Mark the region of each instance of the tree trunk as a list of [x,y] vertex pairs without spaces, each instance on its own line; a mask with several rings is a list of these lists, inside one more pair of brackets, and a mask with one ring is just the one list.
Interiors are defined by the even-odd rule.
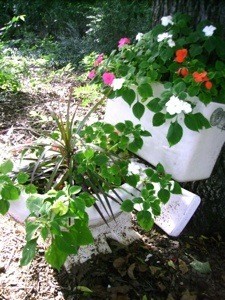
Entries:
[[[225,146],[224,146],[219,157],[212,174],[210,178],[206,180],[192,182],[181,184],[184,188],[197,194],[201,197],[201,204],[186,228],[184,233],[191,235],[199,235],[201,234],[206,235],[218,233],[225,238]],[[200,1],[192,0],[179,0],[175,1],[167,0],[151,0],[152,10],[152,24],[153,26],[159,23],[162,16],[172,15],[178,12],[186,13],[192,16],[194,21],[194,25],[197,25],[199,21],[208,20],[217,26],[225,27],[225,0],[220,1],[210,0],[204,0]]]

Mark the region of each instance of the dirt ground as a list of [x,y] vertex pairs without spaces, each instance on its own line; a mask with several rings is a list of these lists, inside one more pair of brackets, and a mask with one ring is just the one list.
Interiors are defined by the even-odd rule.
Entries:
[[[66,299],[70,300],[75,299],[143,299],[165,299],[169,300],[178,299],[186,300],[205,299],[225,299],[225,242],[219,234],[205,236],[201,235],[193,236],[187,232],[178,238],[172,238],[163,233],[160,229],[156,227],[148,233],[144,232],[134,224],[135,229],[141,234],[141,239],[126,247],[112,240],[108,241],[113,253],[94,257],[84,264],[74,266],[69,274],[64,268],[59,273],[44,262],[44,249],[40,247],[34,261],[26,267],[20,267],[19,262],[22,248],[25,243],[24,226],[14,221],[10,216],[0,216],[0,300],[36,300],[52,299],[59,300]],[[16,158],[25,144],[31,143],[43,130],[48,130],[51,121],[45,119],[41,120],[29,112],[33,111],[40,115],[47,111],[47,106],[50,105],[59,110],[65,110],[66,98],[62,97],[62,90],[67,90],[71,83],[72,82],[56,82],[48,89],[43,92],[28,92],[15,95],[0,94],[0,112],[1,116],[0,123],[0,148],[1,158],[6,158],[9,154]],[[78,118],[82,116],[88,109],[82,107],[78,112]],[[104,113],[100,111],[92,117],[100,119]]]

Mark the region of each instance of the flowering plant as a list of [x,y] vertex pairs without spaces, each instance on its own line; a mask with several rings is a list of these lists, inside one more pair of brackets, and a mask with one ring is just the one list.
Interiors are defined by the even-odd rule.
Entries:
[[[146,108],[150,110],[154,113],[153,122],[153,126],[160,126],[169,120],[170,124],[167,135],[168,142],[171,146],[179,142],[183,134],[183,128],[179,123],[182,118],[186,127],[191,130],[196,131],[210,127],[209,121],[200,113],[195,111],[196,105],[200,102],[206,105],[212,102],[216,102],[225,103],[224,91],[225,89],[225,41],[220,37],[218,29],[206,21],[199,23],[196,29],[193,29],[190,16],[181,14],[177,14],[173,16],[166,16],[161,18],[161,23],[155,27],[149,32],[144,34],[138,33],[136,37],[136,42],[132,44],[130,38],[122,38],[119,42],[118,47],[118,51],[113,51],[107,59],[102,53],[100,61],[98,56],[93,69],[89,74],[89,78],[93,79],[94,82],[98,82],[102,85],[104,93],[108,92],[111,98],[122,97],[132,108],[134,114],[139,120],[143,115]],[[154,97],[152,83],[160,82],[164,85],[164,89],[159,97]]]

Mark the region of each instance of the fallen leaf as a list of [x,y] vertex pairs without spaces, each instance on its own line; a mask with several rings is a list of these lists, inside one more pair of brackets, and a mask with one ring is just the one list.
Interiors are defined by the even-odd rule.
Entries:
[[187,265],[183,260],[179,259],[178,259],[179,266],[179,270],[183,273],[181,274],[186,274],[189,270]]
[[138,266],[138,270],[142,273],[146,272],[148,269],[148,267],[144,264],[139,264]]
[[114,268],[118,269],[122,267],[122,265],[123,267],[125,263],[125,259],[121,257],[120,257],[116,259],[115,259],[113,263]]
[[128,276],[132,279],[135,280],[136,279],[133,272],[134,272],[134,271],[136,264],[134,263],[130,265],[127,271]]
[[159,290],[163,291],[167,288],[166,287],[163,283],[159,282],[158,281],[157,286],[161,289]]
[[153,266],[151,266],[149,267],[152,275],[154,275],[158,272],[162,270],[161,269],[160,267]]
[[168,266],[172,267],[175,271],[176,269],[176,267],[173,261],[171,260],[168,261]]
[[198,272],[204,274],[210,273],[212,271],[210,266],[209,262],[201,262],[197,260],[194,260],[194,261],[189,264],[194,268],[192,269],[194,269]]
[[194,295],[187,290],[186,292],[185,290],[185,292],[182,296],[180,300],[196,300],[197,299],[197,295]]

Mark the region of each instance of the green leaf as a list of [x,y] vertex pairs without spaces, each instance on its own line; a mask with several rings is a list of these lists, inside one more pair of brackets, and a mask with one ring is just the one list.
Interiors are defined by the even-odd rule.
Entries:
[[152,120],[153,126],[160,126],[165,123],[166,119],[165,118],[165,114],[158,112],[160,113],[157,113],[154,115]]
[[159,98],[155,98],[153,99],[146,105],[148,109],[156,113],[161,111],[163,107],[160,103],[161,99]]
[[205,274],[211,273],[212,270],[211,269],[209,262],[204,262],[204,263],[197,260],[194,260],[194,261],[189,264],[196,270],[196,271],[200,273]]
[[130,200],[124,200],[121,206],[121,210],[125,212],[132,212],[134,207],[134,203]]
[[81,212],[85,211],[85,206],[86,208],[85,201],[85,200],[79,196],[75,198],[74,201],[71,202],[71,205],[75,211],[75,212],[78,211],[83,211]]
[[11,184],[9,184],[5,185],[2,189],[1,194],[3,199],[6,200],[16,200],[18,199],[20,194],[20,190],[18,188]]
[[196,113],[195,115],[196,121],[197,119],[199,129],[203,129],[203,128],[207,129],[211,127],[211,126],[208,120],[200,113]]
[[174,182],[174,186],[172,191],[171,192],[171,193],[176,194],[182,194],[182,190],[180,184],[178,182]]
[[157,201],[152,202],[151,204],[152,212],[155,216],[159,216],[161,212],[160,202],[156,200]]
[[167,134],[167,139],[168,141],[170,146],[172,146],[178,143],[181,139],[183,134],[183,130],[182,128],[176,120],[175,122],[171,123]]
[[87,192],[83,192],[78,196],[85,201],[86,208],[87,207],[91,207],[95,202],[96,201],[94,197],[92,196]]
[[74,231],[67,232],[63,232],[62,230],[61,235],[57,235],[56,234],[54,243],[57,248],[61,251],[67,254],[76,254],[78,250],[78,238]]
[[129,88],[125,89],[122,89],[122,91],[121,95],[124,100],[131,106],[134,101],[135,101],[136,97],[136,96],[135,92],[131,89],[127,89]]
[[8,212],[10,205],[9,201],[6,200],[2,200],[1,198],[0,203],[0,212],[3,216],[4,215]]
[[20,265],[23,266],[24,266],[30,263],[34,257],[36,253],[37,239],[33,239],[33,240],[28,241],[24,247],[22,253],[22,257],[20,261]]
[[104,154],[98,154],[94,159],[94,160],[96,164],[96,165],[100,166],[102,165],[106,165],[108,161],[108,157]]
[[136,118],[140,120],[144,113],[145,109],[144,105],[141,103],[140,102],[136,102],[133,106],[132,109],[133,113]]
[[152,96],[153,95],[153,91],[151,85],[147,83],[142,83],[144,84],[139,85],[137,89],[138,92],[140,96],[144,99],[146,99]]
[[11,160],[8,160],[6,161],[0,165],[0,173],[5,174],[12,172],[13,168],[13,164]]
[[93,293],[94,292],[85,286],[77,286],[75,289],[84,293],[87,294]]
[[77,194],[81,191],[81,187],[76,185],[72,186],[69,188],[69,195],[73,195]]
[[196,45],[191,45],[189,52],[192,57],[195,57],[201,54],[203,50],[202,46],[198,45],[194,44]]
[[164,189],[160,189],[157,195],[158,197],[164,204],[168,202],[170,198],[170,192],[168,190]]
[[33,194],[37,193],[37,189],[35,185],[33,184],[29,184],[25,186],[25,192],[28,194]]
[[47,227],[43,227],[41,230],[41,235],[44,241],[47,239],[49,232],[48,228]]
[[191,114],[186,114],[184,120],[184,122],[187,128],[189,128],[191,130],[195,131],[199,131],[198,123],[196,119],[195,115]]
[[116,129],[121,132],[124,132],[125,128],[126,127],[124,123],[120,122],[121,123],[117,123],[115,126]]
[[146,169],[145,172],[148,177],[151,178],[154,173],[154,170],[152,169]]
[[78,220],[77,220],[74,226],[74,227],[77,232],[77,236],[79,245],[82,246],[88,245],[94,243],[94,239],[92,234],[88,226],[86,225],[82,222]]
[[19,172],[21,173],[18,173],[17,178],[19,184],[23,184],[27,182],[29,178],[29,175],[23,172]]
[[149,230],[153,227],[154,223],[154,221],[150,212],[148,211],[139,211],[137,214],[137,220],[139,225],[144,229],[148,231]]
[[186,90],[186,84],[184,82],[180,82],[174,86],[174,91],[177,95],[178,94]]
[[146,137],[152,136],[151,135],[151,133],[149,131],[145,130],[141,130],[140,135]]
[[68,255],[62,251],[59,250],[54,241],[52,243],[45,253],[45,258],[48,263],[54,268],[55,268],[59,271],[62,266],[65,262]]
[[27,221],[26,224],[26,240],[28,241],[33,240],[37,238],[38,237],[34,235],[36,234],[38,229],[40,226],[40,224],[38,223],[33,222],[29,221]]
[[87,160],[91,159],[94,155],[95,153],[93,149],[89,148],[85,150],[84,155]]
[[135,187],[136,187],[140,179],[139,175],[135,174],[131,175],[126,177],[126,184],[127,182],[130,186]]
[[41,208],[43,204],[43,199],[41,197],[35,196],[31,196],[27,199],[26,204],[27,208],[29,209],[31,213],[39,214],[37,213],[39,213]]

